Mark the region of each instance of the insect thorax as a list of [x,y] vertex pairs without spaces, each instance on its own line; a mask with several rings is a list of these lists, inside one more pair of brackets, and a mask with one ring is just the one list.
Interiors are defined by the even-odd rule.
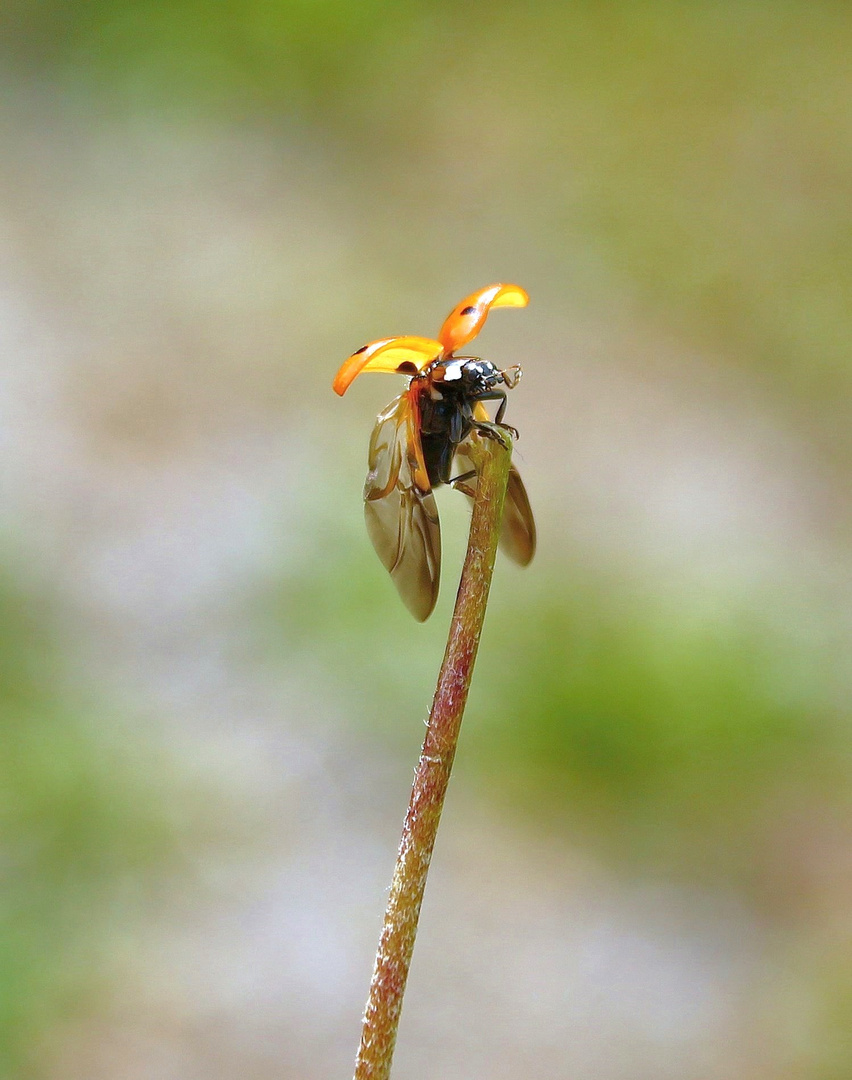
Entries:
[[491,362],[474,357],[453,357],[432,362],[423,372],[423,376],[436,391],[446,391],[454,396],[476,395],[486,392],[502,381],[502,374]]

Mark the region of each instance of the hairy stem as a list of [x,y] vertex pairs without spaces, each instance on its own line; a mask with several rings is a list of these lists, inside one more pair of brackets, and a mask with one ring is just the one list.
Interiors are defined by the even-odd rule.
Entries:
[[497,548],[511,456],[511,440],[505,434],[505,449],[494,439],[472,440],[470,455],[478,474],[468,546],[448,639],[404,825],[363,1022],[354,1080],[388,1080],[403,998],[429,866],[449,780],[483,624]]

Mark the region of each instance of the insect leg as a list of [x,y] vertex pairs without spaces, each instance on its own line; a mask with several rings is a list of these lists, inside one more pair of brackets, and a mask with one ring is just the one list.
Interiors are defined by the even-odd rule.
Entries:
[[[492,390],[476,396],[475,401],[495,400],[500,401],[494,422],[494,425],[508,431],[517,441],[519,434],[516,429],[510,425],[504,424],[502,420],[504,414],[507,406],[507,396],[505,391],[497,390]],[[475,421],[474,425],[480,430],[482,430]]]
[[507,404],[507,396],[505,391],[495,389],[476,394],[473,400],[478,401],[501,401],[495,419],[495,423],[499,425],[501,423]]
[[450,417],[449,430],[448,436],[450,444],[455,447],[462,441],[464,430],[464,416],[460,410],[452,413]]
[[498,425],[495,423],[473,420],[472,425],[475,430],[485,437],[500,443],[505,449],[509,449],[504,439],[500,433],[503,430],[507,430],[511,433],[515,434],[515,429],[511,428],[507,425]]
[[477,474],[476,470],[472,469],[450,480],[449,483],[454,489],[460,491],[471,498],[475,498],[475,490],[464,482],[476,476]]

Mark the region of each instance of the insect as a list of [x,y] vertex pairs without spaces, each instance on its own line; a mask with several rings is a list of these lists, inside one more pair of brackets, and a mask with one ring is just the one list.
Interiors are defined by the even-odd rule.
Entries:
[[[436,340],[414,336],[381,339],[362,346],[344,362],[333,381],[333,389],[341,396],[361,372],[377,371],[411,376],[407,389],[379,414],[371,438],[364,495],[366,524],[374,546],[408,609],[420,622],[428,618],[435,605],[439,587],[441,554],[439,517],[432,489],[446,483],[473,498],[477,476],[468,452],[472,441],[485,438],[501,439],[501,427],[517,437],[517,431],[502,422],[506,406],[506,390],[515,388],[523,373],[517,364],[502,371],[490,362],[476,357],[454,355],[480,332],[492,307],[526,307],[529,295],[517,285],[497,283],[476,291],[456,306],[445,321]],[[517,470],[511,465],[500,537],[500,548],[519,565],[526,566],[533,557],[536,540],[535,525],[524,485]],[[484,402],[499,401],[494,421],[490,420]]]

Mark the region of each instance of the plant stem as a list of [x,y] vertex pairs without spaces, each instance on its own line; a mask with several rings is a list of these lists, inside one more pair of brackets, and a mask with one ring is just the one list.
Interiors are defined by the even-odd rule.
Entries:
[[511,456],[511,439],[505,434],[505,450],[493,439],[471,440],[470,457],[478,475],[468,546],[447,643],[405,821],[364,1017],[354,1080],[388,1080],[404,994],[428,870],[447,789],[484,620],[498,542]]

